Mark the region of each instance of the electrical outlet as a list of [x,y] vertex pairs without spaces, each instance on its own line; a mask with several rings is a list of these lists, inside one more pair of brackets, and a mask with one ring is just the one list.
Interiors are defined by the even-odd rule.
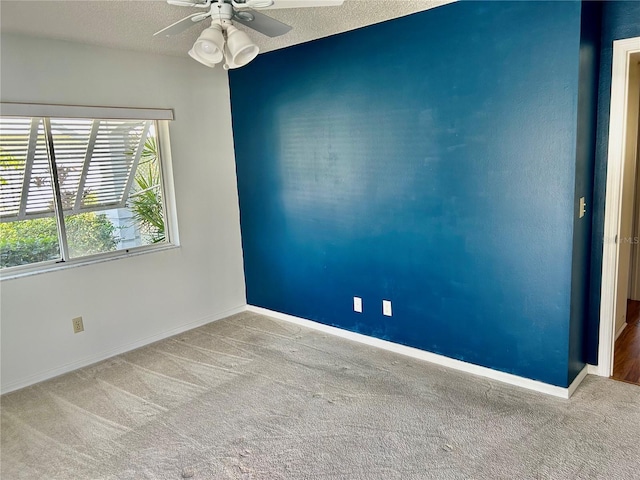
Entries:
[[84,331],[83,321],[82,317],[77,317],[73,319],[72,320],[72,321],[74,333],[79,333],[83,331]]
[[383,310],[383,315],[388,316],[392,316],[392,310],[391,301],[389,300],[383,300],[382,304]]
[[579,218],[583,218],[585,216],[586,212],[586,204],[585,197],[581,197],[579,200]]
[[362,313],[363,309],[362,304],[362,299],[359,297],[353,297],[353,307],[354,311],[358,313]]

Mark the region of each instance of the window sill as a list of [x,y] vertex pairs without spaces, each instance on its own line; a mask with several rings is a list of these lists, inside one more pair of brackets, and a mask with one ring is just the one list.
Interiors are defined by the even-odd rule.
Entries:
[[127,250],[124,250],[75,259],[64,262],[46,262],[30,265],[11,267],[11,271],[0,271],[0,281],[6,281],[47,273],[106,262],[143,255],[161,252],[180,248],[180,246],[175,244],[168,244],[161,246],[150,246],[138,247]]

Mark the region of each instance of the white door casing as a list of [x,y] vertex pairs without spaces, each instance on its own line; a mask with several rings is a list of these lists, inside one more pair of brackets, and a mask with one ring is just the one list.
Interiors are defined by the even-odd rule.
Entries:
[[[613,64],[606,189],[603,250],[601,300],[598,357],[598,374],[607,377],[611,375],[613,367],[613,350],[615,335],[616,320],[624,319],[629,276],[628,265],[630,228],[621,221],[625,196],[624,185],[627,184],[626,199],[631,198],[630,205],[624,209],[630,218],[633,211],[633,192],[629,193],[629,186],[634,184],[635,165],[629,166],[628,161],[630,149],[627,145],[632,143],[633,157],[635,161],[635,148],[637,144],[637,128],[630,139],[628,128],[628,116],[630,112],[630,94],[632,62],[632,56],[640,52],[640,37],[613,41]],[[621,243],[626,243],[627,248],[621,250]],[[638,101],[631,107],[637,111]],[[634,91],[631,96],[637,98],[638,93]],[[619,277],[622,283],[618,289]],[[621,266],[621,260],[627,264]]]

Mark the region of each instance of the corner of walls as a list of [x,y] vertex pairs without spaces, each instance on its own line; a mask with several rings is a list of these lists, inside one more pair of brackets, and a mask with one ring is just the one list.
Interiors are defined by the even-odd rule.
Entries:
[[626,1],[608,1],[606,2],[583,2],[586,4],[601,3],[602,13],[601,42],[598,83],[597,122],[595,162],[593,181],[592,224],[592,236],[590,276],[590,288],[588,318],[586,337],[587,348],[585,353],[587,362],[594,365],[598,364],[598,350],[601,297],[604,230],[605,195],[609,133],[613,49],[613,41],[640,36],[640,2]]
[[[586,349],[586,336],[589,304],[591,253],[593,186],[596,138],[598,73],[600,52],[601,6],[599,2],[583,2],[581,12],[579,59],[579,77],[577,117],[576,159],[573,213],[573,234],[571,302],[569,348],[569,360],[568,383],[572,382],[584,368],[587,362]],[[582,200],[586,206],[583,215],[581,211]]]

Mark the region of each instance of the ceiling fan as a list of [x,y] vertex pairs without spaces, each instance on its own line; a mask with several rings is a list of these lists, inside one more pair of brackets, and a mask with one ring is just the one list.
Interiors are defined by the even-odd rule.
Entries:
[[345,0],[183,0],[167,0],[168,4],[202,9],[206,11],[194,13],[153,34],[155,35],[173,36],[206,19],[211,17],[211,25],[202,32],[188,53],[194,59],[211,68],[224,61],[223,68],[228,69],[241,67],[252,61],[259,54],[259,47],[252,42],[248,35],[234,26],[233,22],[239,23],[270,37],[275,37],[283,35],[290,31],[292,27],[257,11],[254,9],[315,7],[324,6],[339,6]]

